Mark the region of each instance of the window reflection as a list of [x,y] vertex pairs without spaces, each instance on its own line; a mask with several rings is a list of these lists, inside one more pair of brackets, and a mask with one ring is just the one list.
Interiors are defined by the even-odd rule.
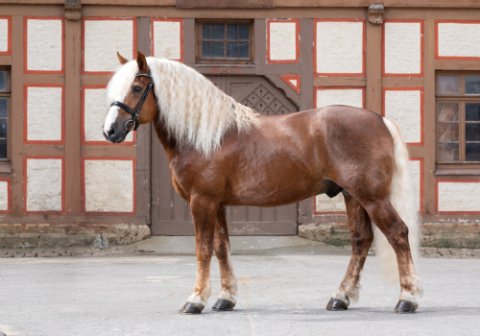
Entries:
[[437,138],[437,159],[440,161],[459,161],[459,103],[441,102],[437,103],[437,128],[436,132]]
[[461,88],[460,81],[460,77],[458,76],[446,75],[439,75],[437,78],[437,93],[443,95],[451,95],[460,94],[460,86]]
[[465,76],[465,94],[479,94],[480,96],[480,76],[478,75],[474,75],[476,76]]
[[250,57],[250,46],[251,42],[250,35],[250,23],[202,23],[201,36],[201,58],[206,59],[229,59],[248,60]]

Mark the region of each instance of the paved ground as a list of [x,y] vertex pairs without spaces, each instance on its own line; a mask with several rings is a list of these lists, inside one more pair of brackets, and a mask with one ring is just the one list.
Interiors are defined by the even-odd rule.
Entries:
[[[214,313],[208,307],[201,316],[187,316],[176,313],[192,289],[195,272],[194,257],[184,255],[166,256],[129,256],[82,258],[24,258],[0,259],[0,330],[9,335],[51,336],[98,335],[176,335],[336,335],[436,335],[479,335],[480,322],[480,259],[447,259],[423,258],[419,264],[425,290],[418,313],[411,315],[397,315],[392,312],[399,290],[384,283],[379,275],[375,257],[369,257],[363,277],[360,302],[347,312],[329,312],[323,309],[329,297],[340,281],[348,261],[347,256],[287,252],[283,253],[268,253],[261,255],[237,255],[232,259],[240,284],[238,310],[227,313]],[[213,283],[214,295],[219,291],[218,269],[214,262]]]

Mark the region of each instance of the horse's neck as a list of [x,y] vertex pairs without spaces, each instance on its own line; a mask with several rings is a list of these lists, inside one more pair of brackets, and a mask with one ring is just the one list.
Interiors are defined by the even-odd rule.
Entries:
[[159,119],[158,112],[155,118],[154,117],[154,122],[155,130],[157,134],[157,136],[165,150],[166,153],[169,160],[170,161],[178,154],[176,141],[170,137],[169,138],[168,133],[163,124]]

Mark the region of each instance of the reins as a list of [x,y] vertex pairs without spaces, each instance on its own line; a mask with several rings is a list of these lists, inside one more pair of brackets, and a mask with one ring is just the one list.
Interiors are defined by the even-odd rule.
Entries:
[[147,73],[137,73],[135,77],[146,77],[152,80],[148,83],[139,100],[133,109],[127,105],[120,101],[116,101],[112,102],[110,106],[116,106],[122,109],[129,114],[132,118],[128,120],[124,123],[124,128],[127,132],[131,130],[136,131],[139,125],[138,120],[139,115],[142,108],[149,94],[153,87],[153,79],[151,75]]

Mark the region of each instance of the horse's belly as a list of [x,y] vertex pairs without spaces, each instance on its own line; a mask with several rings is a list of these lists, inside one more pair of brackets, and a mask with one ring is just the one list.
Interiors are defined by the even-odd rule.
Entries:
[[272,206],[293,203],[322,192],[322,183],[305,177],[297,176],[294,178],[286,179],[280,181],[276,179],[266,180],[262,181],[258,180],[252,183],[246,183],[234,192],[228,203],[232,205]]

